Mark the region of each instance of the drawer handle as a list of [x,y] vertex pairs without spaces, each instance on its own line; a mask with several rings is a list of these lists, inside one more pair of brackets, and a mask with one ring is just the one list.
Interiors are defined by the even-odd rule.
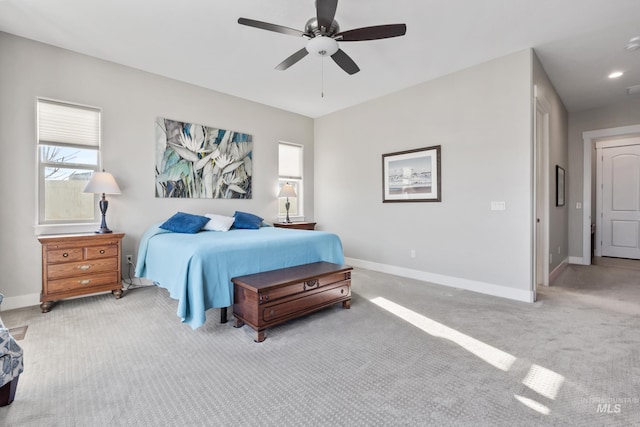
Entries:
[[105,252],[105,250],[100,250],[99,252],[100,254],[104,254]]
[[65,258],[69,256],[69,254],[67,253],[63,253],[63,255],[61,256],[65,257]]
[[84,279],[86,280],[81,280],[78,282],[82,285],[86,285],[91,283],[91,280],[89,279]]
[[87,270],[91,268],[91,265],[80,265],[82,266],[78,266],[77,268],[84,271],[85,270]]
[[306,281],[304,282],[304,286],[303,288],[305,291],[319,286],[319,280],[317,279],[311,279],[313,280]]

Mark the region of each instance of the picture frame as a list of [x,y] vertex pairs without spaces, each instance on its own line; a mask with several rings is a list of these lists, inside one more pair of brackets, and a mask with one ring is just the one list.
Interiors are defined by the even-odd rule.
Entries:
[[442,198],[441,181],[441,145],[433,146],[390,153],[382,154],[382,169],[383,203],[400,202],[441,202]]
[[560,207],[565,205],[565,170],[557,164],[556,166],[556,206]]
[[200,124],[180,121],[162,117],[156,117],[155,126],[156,139],[155,144],[156,161],[155,170],[155,194],[157,198],[235,199],[252,199],[252,179],[253,150],[252,135]]

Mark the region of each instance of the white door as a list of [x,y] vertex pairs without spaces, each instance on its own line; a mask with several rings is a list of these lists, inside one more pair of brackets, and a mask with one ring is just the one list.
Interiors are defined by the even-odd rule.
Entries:
[[602,164],[602,256],[640,259],[640,145],[628,145],[602,149]]

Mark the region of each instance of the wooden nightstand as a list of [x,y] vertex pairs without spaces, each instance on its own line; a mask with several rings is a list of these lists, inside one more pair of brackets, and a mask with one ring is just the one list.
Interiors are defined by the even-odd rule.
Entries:
[[300,222],[282,223],[278,222],[273,224],[275,227],[286,228],[296,229],[307,230],[314,230],[315,228],[316,223],[314,222]]
[[37,237],[42,245],[42,280],[41,309],[43,313],[50,311],[55,300],[106,291],[111,291],[117,299],[122,296],[121,267],[121,243],[124,233],[101,234],[50,235]]

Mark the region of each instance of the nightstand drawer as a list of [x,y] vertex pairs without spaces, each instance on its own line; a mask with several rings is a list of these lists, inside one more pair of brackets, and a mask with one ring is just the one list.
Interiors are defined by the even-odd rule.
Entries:
[[118,247],[115,245],[104,245],[106,246],[90,247],[85,248],[86,253],[85,254],[85,259],[91,259],[112,257],[116,257],[118,254]]
[[88,288],[112,284],[118,281],[118,276],[116,272],[105,272],[107,273],[91,274],[83,276],[48,281],[48,289],[49,293],[53,293],[73,291],[79,289]]
[[118,258],[106,258],[104,259],[100,259],[88,261],[84,261],[51,265],[48,268],[47,278],[50,280],[87,274],[92,274],[96,272],[113,271],[118,269]]
[[47,251],[47,263],[52,264],[66,262],[81,261],[83,258],[83,249],[79,247],[77,248],[59,249],[51,250]]

